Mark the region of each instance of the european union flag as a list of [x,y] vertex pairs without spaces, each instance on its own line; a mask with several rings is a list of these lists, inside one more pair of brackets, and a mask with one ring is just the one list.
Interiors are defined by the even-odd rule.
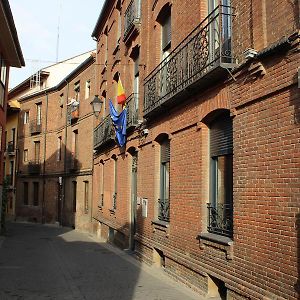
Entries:
[[127,110],[125,107],[119,115],[118,113],[114,107],[112,102],[110,99],[109,103],[111,119],[112,119],[114,127],[115,127],[116,134],[116,138],[120,147],[123,147],[126,143],[126,136],[127,116]]

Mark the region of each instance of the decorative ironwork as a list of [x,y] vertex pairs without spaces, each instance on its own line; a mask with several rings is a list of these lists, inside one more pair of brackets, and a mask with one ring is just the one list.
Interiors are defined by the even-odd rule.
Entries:
[[127,111],[127,129],[131,127],[135,127],[138,123],[138,109],[139,111],[138,104],[138,96],[140,96],[136,93],[132,93],[128,98],[126,103]]
[[106,142],[114,140],[115,136],[115,131],[110,115],[104,118],[104,119],[94,130],[94,149],[95,149],[106,143]]
[[9,141],[11,142],[8,142],[7,148],[7,152],[10,154],[14,153],[15,149],[15,143],[13,141]]
[[28,163],[28,173],[31,174],[40,174],[41,170],[41,166],[40,162],[36,161],[31,161],[29,162]]
[[233,227],[233,209],[231,204],[224,204],[222,203],[215,205],[209,203],[207,204],[208,210],[208,232],[214,233],[225,236],[232,237]]
[[117,197],[117,193],[114,193],[112,196],[112,209],[116,210],[114,209],[116,209]]
[[125,12],[124,40],[132,29],[138,24],[140,24],[141,6],[140,0],[132,0],[129,5]]
[[100,197],[100,206],[103,207],[104,205],[104,194],[101,194]]
[[189,87],[198,83],[204,76],[209,74],[218,67],[227,68],[231,68],[235,66],[231,51],[231,39],[232,31],[231,27],[232,21],[232,8],[228,6],[220,5],[207,16],[154,70],[148,76],[145,80],[144,112],[146,115],[150,112],[164,104],[173,98],[181,95]]
[[42,129],[42,124],[41,120],[37,119],[35,119],[30,121],[30,133],[32,134],[36,134],[41,133]]
[[159,220],[169,222],[170,220],[170,210],[169,199],[159,199],[158,201],[159,207],[158,214],[158,218]]

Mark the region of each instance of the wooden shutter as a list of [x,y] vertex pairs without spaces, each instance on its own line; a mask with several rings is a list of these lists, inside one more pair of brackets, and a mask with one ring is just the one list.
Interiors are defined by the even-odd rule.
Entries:
[[228,114],[220,116],[217,120],[212,123],[210,131],[210,153],[211,157],[232,154],[233,150],[233,138],[232,125],[232,121],[229,115],[230,114]]
[[168,139],[167,141],[163,142],[161,146],[161,163],[165,163],[170,161],[170,142]]
[[162,50],[166,50],[166,48],[169,48],[171,44],[171,14],[167,15],[165,19],[163,24],[162,25]]

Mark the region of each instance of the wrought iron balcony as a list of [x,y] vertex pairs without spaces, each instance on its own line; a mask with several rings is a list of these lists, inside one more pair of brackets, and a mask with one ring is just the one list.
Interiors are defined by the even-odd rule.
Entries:
[[138,30],[138,26],[140,25],[141,7],[141,0],[132,0],[127,8],[125,12],[125,21],[124,36],[123,40],[125,41],[128,40],[129,36],[136,30]]
[[158,215],[158,219],[162,221],[169,222],[170,220],[170,210],[169,199],[159,199],[158,202],[159,206]]
[[40,174],[41,170],[41,165],[39,161],[32,161],[28,162],[28,173],[31,174]]
[[15,153],[15,143],[13,141],[9,141],[11,142],[8,142],[7,149],[7,151],[9,155],[14,155]]
[[112,209],[115,210],[117,206],[116,203],[117,205],[117,193],[114,193],[112,196]]
[[225,236],[232,237],[233,229],[233,209],[232,204],[224,204],[222,203],[215,205],[209,203],[207,204],[208,210],[208,232],[214,233]]
[[115,137],[115,132],[114,128],[110,115],[104,118],[104,119],[94,130],[94,149],[95,149],[105,144],[110,141],[114,141]]
[[136,93],[134,93],[130,95],[127,100],[127,129],[134,127],[138,124],[138,103],[139,95]]
[[75,123],[79,118],[79,106],[74,107],[76,106],[69,105],[67,108],[67,117],[68,123],[69,125]]
[[36,134],[38,134],[42,132],[42,120],[40,119],[35,119],[30,121],[30,131],[31,135]]
[[189,95],[194,93],[204,86],[211,84],[225,74],[229,68],[233,68],[235,65],[231,50],[232,22],[232,7],[220,5],[207,16],[153,71],[146,77],[145,82],[144,115],[148,117],[158,111],[172,106],[178,102],[183,101]]

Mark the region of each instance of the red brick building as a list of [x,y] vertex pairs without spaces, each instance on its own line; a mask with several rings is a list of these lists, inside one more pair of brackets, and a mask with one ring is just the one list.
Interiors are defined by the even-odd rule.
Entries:
[[[297,1],[212,1],[162,1],[118,0],[105,2],[92,34],[97,40],[97,88],[104,101],[103,109],[94,132],[93,208],[94,230],[103,237],[123,247],[132,248],[140,259],[164,269],[167,273],[197,290],[204,296],[226,299],[298,299],[299,287],[299,239],[300,197],[299,107],[298,70],[300,61],[299,44],[299,5]],[[113,127],[109,116],[108,103],[110,97],[116,106],[117,84],[120,76],[128,98],[127,144],[120,148],[115,141]]]
[[10,91],[9,95],[10,99],[17,99],[20,104],[20,113],[18,133],[17,197],[16,214],[18,219],[47,223],[57,223],[78,228],[85,231],[89,230],[91,218],[92,162],[93,138],[91,133],[93,128],[93,113],[90,103],[95,95],[95,69],[94,62],[96,53],[88,52],[46,68],[35,74]]
[[[7,106],[8,87],[9,77],[9,71],[10,67],[19,67],[25,66],[25,64],[21,48],[19,42],[17,33],[14,22],[12,13],[9,4],[8,0],[3,0],[0,4],[0,30],[1,34],[0,39],[0,152],[1,150],[0,157],[0,211],[2,211],[2,191],[4,170],[3,169],[3,161],[6,144],[5,137],[6,114]],[[1,213],[0,218],[1,220]]]

